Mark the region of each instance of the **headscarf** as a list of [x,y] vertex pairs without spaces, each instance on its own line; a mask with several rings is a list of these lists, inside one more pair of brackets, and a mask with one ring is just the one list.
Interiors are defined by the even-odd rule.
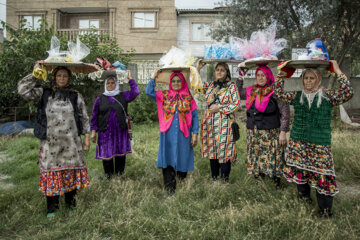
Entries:
[[227,64],[224,62],[219,62],[215,67],[215,71],[218,66],[223,66],[225,68],[226,72],[226,76],[224,81],[221,81],[217,79],[214,82],[214,87],[220,86],[218,87],[222,88],[227,85],[227,82],[231,80],[231,75],[230,70],[228,64]]
[[[60,100],[61,98],[64,102],[67,99],[69,99],[71,91],[72,92],[78,92],[75,90],[71,89],[71,86],[72,74],[71,70],[63,66],[58,66],[60,67],[56,67],[52,72],[52,84],[51,82],[53,92],[52,93],[52,97],[55,98],[55,94],[58,94],[59,98]],[[66,70],[69,76],[69,79],[67,84],[65,87],[59,88],[56,83],[56,75],[59,70]]]
[[[314,99],[316,94],[319,93],[318,97],[317,106],[319,108],[321,104],[322,98],[322,91],[321,87],[322,77],[321,73],[316,69],[310,68],[308,68],[304,70],[301,75],[302,80],[303,90],[300,99],[300,104],[304,104],[304,95],[306,96],[308,101],[309,107],[310,108],[312,103]],[[305,73],[306,73],[309,72],[313,73],[316,78],[317,81],[314,87],[311,91],[306,91],[304,85],[304,81]]]
[[270,98],[273,94],[273,82],[275,81],[274,77],[270,68],[266,66],[261,66],[256,69],[255,76],[257,75],[258,71],[262,71],[265,75],[267,80],[266,84],[264,86],[260,86],[256,84],[247,88],[246,91],[246,104],[247,110],[249,110],[255,100],[255,107],[258,111],[263,112],[265,111],[268,104],[270,100]]
[[[174,72],[170,77],[169,90],[160,91],[156,91],[156,96],[158,115],[160,128],[160,132],[165,133],[170,127],[172,122],[177,108],[178,109],[180,130],[181,130],[186,138],[189,136],[189,129],[192,123],[192,113],[197,107],[196,103],[191,94],[188,88],[185,78],[182,73],[178,72]],[[181,88],[179,91],[175,91],[172,87],[171,80],[177,75],[182,81]]]
[[[104,86],[104,93],[102,93],[106,96],[115,96],[119,94],[120,92],[118,80],[116,76],[110,76],[106,78]],[[114,90],[110,91],[107,90],[106,85],[109,79],[113,79],[115,82],[116,86]]]

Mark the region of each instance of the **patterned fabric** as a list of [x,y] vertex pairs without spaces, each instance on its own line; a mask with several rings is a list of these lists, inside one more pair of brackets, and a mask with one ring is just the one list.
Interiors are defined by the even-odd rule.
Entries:
[[[240,99],[238,91],[234,83],[228,82],[223,88],[215,87],[213,81],[209,86],[205,85],[206,89],[205,99],[206,109],[202,118],[201,131],[202,157],[210,159],[218,159],[220,164],[230,161],[234,162],[237,157],[236,148],[236,144],[233,140],[231,129],[231,125],[234,121],[234,112],[238,110],[240,106]],[[208,107],[212,104],[221,104],[220,111],[216,113],[211,113]]]
[[286,159],[288,166],[294,166],[301,169],[326,175],[331,175],[335,176],[335,172],[334,168],[333,157],[331,151],[331,146],[314,144],[307,142],[303,142],[297,141],[291,138],[290,137],[288,144],[288,151]]
[[40,170],[40,175],[39,190],[42,191],[45,196],[54,196],[63,195],[68,192],[70,192],[76,189],[81,189],[87,187],[89,184],[88,173],[86,167],[82,169],[70,170],[64,170],[48,172]]
[[[69,99],[60,99],[57,91],[54,98],[50,96],[46,107],[47,125],[47,139],[40,141],[39,161],[38,166],[44,171],[56,171],[68,169],[81,169],[85,167],[85,158],[81,139],[78,133],[72,105]],[[36,79],[29,75],[20,80],[18,84],[18,88],[19,94],[26,100],[36,103],[40,100],[43,92],[43,88],[35,88],[36,83]],[[90,129],[89,120],[87,113],[85,104],[82,96],[78,92],[78,109],[83,128],[82,133],[89,133]]]
[[[197,107],[196,103],[190,93],[184,76],[180,73],[174,72],[170,77],[169,90],[160,91],[156,91],[156,97],[160,130],[163,133],[167,131],[170,127],[175,113],[177,108],[181,120],[180,122],[180,129],[183,133],[185,137],[189,137],[188,130],[191,126],[192,120],[192,113]],[[173,90],[171,80],[174,76],[178,76],[182,82],[180,90],[177,91]]]
[[325,175],[314,172],[308,171],[294,167],[290,166],[286,166],[285,168],[284,166],[284,176],[287,180],[289,182],[293,182],[299,184],[304,184],[308,183],[309,184],[314,188],[321,194],[329,195],[332,196],[336,195],[339,191],[335,180],[335,176],[329,175]]
[[[290,138],[287,149],[288,153],[286,157],[286,166],[284,169],[284,175],[288,181],[300,184],[310,183],[319,193],[334,196],[338,191],[335,180],[335,175],[334,164],[330,145],[326,145],[316,144],[304,141],[297,141],[291,138]],[[349,100],[353,94],[353,90],[350,83],[343,73],[338,79],[339,83],[339,90],[331,90],[323,89],[323,98],[321,106],[326,100],[332,107],[343,103]],[[279,74],[274,85],[274,91],[278,98],[283,101],[290,104],[294,104],[298,92],[294,91],[284,92],[284,78]],[[319,116],[315,114],[310,115],[312,121],[319,121]],[[311,108],[317,108],[314,101]],[[304,102],[305,107],[309,105]],[[295,116],[297,113],[295,108],[295,110]]]
[[[288,104],[285,103],[281,101],[273,94],[272,97],[277,101],[277,105],[279,109],[280,115],[280,131],[284,131],[287,132],[289,131],[290,119],[290,112]],[[243,79],[239,78],[236,82],[236,83],[239,93],[241,101],[246,99],[246,88],[243,88]]]
[[252,105],[255,100],[255,106],[258,111],[263,112],[264,112],[271,97],[273,93],[273,89],[271,84],[271,86],[260,87],[256,85],[254,85],[247,88],[246,106],[248,110]]
[[279,177],[282,175],[282,171],[284,163],[284,148],[279,146],[279,137],[280,129],[260,130],[256,129],[247,129],[247,158],[246,165],[248,174],[259,175],[259,173],[263,173],[271,177]]

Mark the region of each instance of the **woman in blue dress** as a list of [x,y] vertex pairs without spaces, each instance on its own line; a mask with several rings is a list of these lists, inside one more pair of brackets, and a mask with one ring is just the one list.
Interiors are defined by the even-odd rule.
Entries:
[[169,90],[159,91],[155,91],[156,84],[155,79],[160,72],[160,69],[156,69],[153,74],[146,89],[146,94],[157,102],[157,106],[160,129],[160,140],[157,164],[157,168],[162,168],[165,188],[170,194],[174,194],[176,187],[176,175],[181,180],[185,179],[188,171],[193,171],[194,167],[194,156],[193,147],[196,147],[199,127],[197,106],[195,101],[190,92],[185,78],[181,72],[174,72],[170,77]]

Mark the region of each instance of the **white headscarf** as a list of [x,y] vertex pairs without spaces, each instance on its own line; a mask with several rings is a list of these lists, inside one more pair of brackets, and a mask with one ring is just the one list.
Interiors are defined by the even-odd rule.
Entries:
[[[108,76],[110,77],[106,78],[105,82],[104,89],[105,90],[103,94],[107,96],[115,96],[119,94],[120,92],[118,80],[116,76]],[[114,90],[110,91],[107,90],[106,85],[109,79],[114,79],[116,86]]]

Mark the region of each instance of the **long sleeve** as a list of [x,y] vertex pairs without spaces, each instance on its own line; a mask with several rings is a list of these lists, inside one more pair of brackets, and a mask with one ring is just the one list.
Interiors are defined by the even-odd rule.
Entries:
[[30,74],[26,76],[23,79],[18,82],[18,92],[21,97],[22,97],[27,101],[29,101],[34,103],[38,103],[43,93],[43,89],[41,88],[35,88],[36,83],[37,79]]
[[82,124],[83,128],[82,130],[82,134],[86,134],[90,132],[90,128],[89,119],[87,112],[86,106],[83,98],[81,94],[79,92],[78,94],[78,100],[77,105],[78,103],[79,114]]
[[130,89],[131,90],[122,92],[123,97],[124,97],[126,102],[130,102],[134,100],[140,93],[139,87],[134,79],[130,79],[129,81]]
[[100,97],[97,97],[97,98],[94,103],[92,114],[91,123],[91,130],[99,131],[98,130],[98,117],[99,107],[99,103]]
[[146,88],[145,93],[154,100],[156,100],[156,91],[155,93],[156,84],[155,79],[151,78],[150,79],[150,80]]
[[287,104],[277,99],[277,104],[279,109],[280,115],[280,131],[284,131],[287,132],[289,131],[290,119],[290,108],[289,104]]
[[244,82],[242,78],[241,80],[239,79],[236,80],[236,85],[238,89],[240,98],[242,100],[246,100],[246,88],[243,88],[243,84]]
[[192,132],[194,133],[198,133],[199,129],[198,113],[197,109],[195,109],[192,113]]
[[292,104],[292,101],[295,99],[296,95],[296,91],[289,91],[285,92],[284,89],[284,77],[280,75],[277,75],[275,80],[274,87],[274,92],[276,96],[279,100],[288,104]]
[[353,89],[348,79],[344,73],[337,78],[337,80],[339,83],[339,89],[337,90],[326,90],[326,94],[328,97],[330,104],[334,106],[339,105],[348,101],[353,95]]
[[228,94],[229,100],[227,104],[220,107],[220,112],[224,114],[229,114],[234,112],[238,110],[240,106],[240,98],[239,93],[237,89],[235,84],[230,84],[228,91],[230,92]]

